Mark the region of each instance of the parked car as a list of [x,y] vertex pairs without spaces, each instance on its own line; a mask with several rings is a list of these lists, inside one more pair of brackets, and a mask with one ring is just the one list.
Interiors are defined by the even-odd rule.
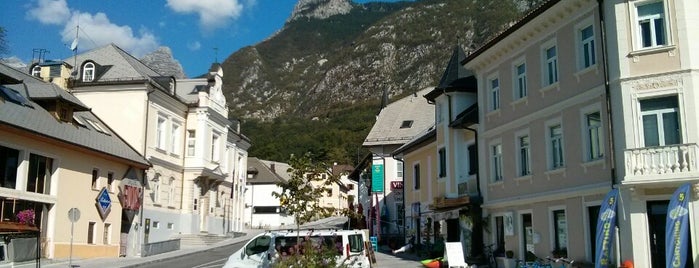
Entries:
[[246,268],[271,267],[273,263],[284,255],[301,254],[296,246],[299,238],[303,241],[309,241],[335,247],[336,251],[336,263],[345,265],[351,268],[371,268],[370,251],[366,246],[368,243],[368,230],[315,230],[311,229],[302,231],[290,230],[282,230],[270,231],[257,235],[249,241],[240,249],[231,255],[223,267],[226,268]]

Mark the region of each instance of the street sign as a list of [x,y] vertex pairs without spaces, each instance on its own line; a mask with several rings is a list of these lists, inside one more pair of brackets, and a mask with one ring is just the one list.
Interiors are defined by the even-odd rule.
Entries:
[[78,221],[80,217],[80,210],[77,208],[71,208],[68,213],[69,221],[70,219],[71,223],[74,223]]

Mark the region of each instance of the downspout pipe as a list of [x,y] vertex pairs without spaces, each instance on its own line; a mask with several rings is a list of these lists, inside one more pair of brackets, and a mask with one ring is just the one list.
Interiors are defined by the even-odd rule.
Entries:
[[597,0],[598,4],[599,21],[601,37],[602,61],[603,72],[604,76],[605,98],[607,114],[607,118],[608,138],[610,155],[609,156],[611,168],[610,170],[611,174],[611,183],[610,187],[613,188],[617,183],[615,164],[615,143],[613,131],[614,129],[613,125],[612,110],[609,76],[608,53],[607,47],[606,32],[604,13],[604,0]]

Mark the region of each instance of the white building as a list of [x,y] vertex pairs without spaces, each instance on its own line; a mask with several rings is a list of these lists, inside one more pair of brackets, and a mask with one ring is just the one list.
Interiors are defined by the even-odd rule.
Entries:
[[250,228],[274,228],[296,224],[293,217],[285,214],[281,208],[280,204],[280,200],[272,195],[273,192],[281,193],[282,188],[276,185],[279,182],[287,182],[291,177],[287,171],[290,166],[285,163],[263,160],[253,157],[248,158],[247,181],[247,185],[245,191],[245,211],[244,224]]

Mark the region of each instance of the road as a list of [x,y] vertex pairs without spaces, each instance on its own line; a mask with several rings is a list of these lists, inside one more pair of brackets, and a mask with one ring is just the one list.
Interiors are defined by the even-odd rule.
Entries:
[[224,264],[230,255],[242,247],[248,241],[244,241],[239,243],[217,248],[213,248],[206,251],[184,256],[146,265],[139,265],[139,267],[148,267],[187,268],[221,268]]

